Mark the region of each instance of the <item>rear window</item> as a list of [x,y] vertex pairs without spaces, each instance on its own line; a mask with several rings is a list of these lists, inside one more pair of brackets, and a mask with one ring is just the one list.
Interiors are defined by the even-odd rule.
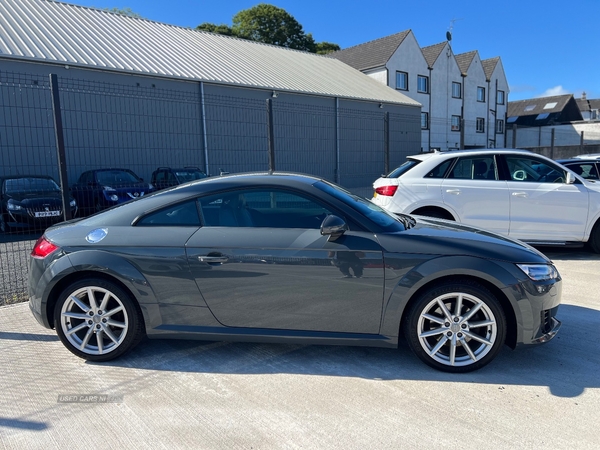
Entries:
[[401,176],[420,163],[422,161],[409,159],[406,161],[400,166],[395,169],[386,176],[386,178],[397,178]]
[[445,161],[441,163],[426,175],[425,178],[444,178],[445,175],[451,165],[455,159],[456,158],[452,158]]

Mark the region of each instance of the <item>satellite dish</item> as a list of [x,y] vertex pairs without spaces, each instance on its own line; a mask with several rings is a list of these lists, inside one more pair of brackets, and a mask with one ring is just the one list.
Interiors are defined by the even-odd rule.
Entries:
[[447,31],[446,34],[446,38],[448,42],[449,40],[449,43],[452,39],[452,36],[450,31]]

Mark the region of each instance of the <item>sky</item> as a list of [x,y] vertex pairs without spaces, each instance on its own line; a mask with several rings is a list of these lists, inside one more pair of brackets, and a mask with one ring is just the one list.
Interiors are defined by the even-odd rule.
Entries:
[[[498,2],[483,0],[362,0],[263,0],[285,10],[294,17],[317,42],[324,41],[336,43],[345,48],[411,29],[420,46],[424,47],[446,41],[446,31],[452,31],[452,46],[455,54],[477,50],[482,59],[500,56],[510,86],[509,101],[571,93],[578,99],[585,92],[588,99],[600,97],[600,0],[503,0]],[[184,27],[194,28],[204,22],[231,25],[232,17],[238,12],[262,3],[258,0],[62,0],[74,4],[99,8],[129,8],[146,19]]]

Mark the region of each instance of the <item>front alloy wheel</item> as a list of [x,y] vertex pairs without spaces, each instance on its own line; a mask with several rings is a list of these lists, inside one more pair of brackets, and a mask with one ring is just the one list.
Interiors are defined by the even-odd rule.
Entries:
[[142,335],[142,327],[140,315],[129,295],[112,283],[98,279],[89,279],[75,283],[63,291],[55,307],[55,326],[60,339],[69,350],[78,356],[88,360],[97,361],[106,361],[116,358],[132,348],[138,343]]
[[404,330],[410,346],[414,353],[427,364],[439,370],[450,372],[468,372],[481,368],[490,362],[500,350],[505,338],[506,322],[502,308],[497,300],[488,290],[476,283],[466,281],[462,283],[450,283],[430,289],[417,300],[407,317]]

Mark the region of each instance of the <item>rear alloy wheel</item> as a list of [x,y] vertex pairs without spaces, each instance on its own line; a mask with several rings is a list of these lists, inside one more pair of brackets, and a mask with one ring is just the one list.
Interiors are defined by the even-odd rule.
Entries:
[[447,372],[467,372],[479,369],[487,364],[498,354],[505,340],[506,328],[506,320],[501,306],[495,297],[484,287],[472,281],[458,281],[436,286],[423,294],[412,306],[405,319],[404,332],[412,351],[424,362],[434,368]]
[[59,337],[63,343],[71,352],[80,357],[92,361],[107,361],[118,357],[130,350],[138,343],[143,336],[142,322],[141,315],[129,295],[113,283],[100,279],[89,278],[79,281],[66,288],[61,294],[55,307],[54,316],[56,330]]

